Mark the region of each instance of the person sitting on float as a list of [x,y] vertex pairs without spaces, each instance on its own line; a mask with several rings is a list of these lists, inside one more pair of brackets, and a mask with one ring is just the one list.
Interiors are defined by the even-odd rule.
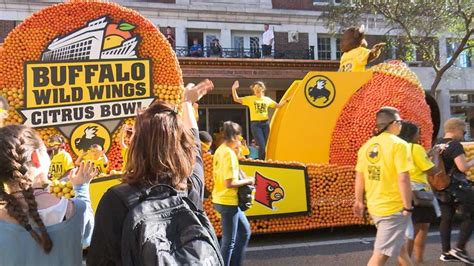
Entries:
[[264,83],[260,81],[254,82],[250,87],[255,95],[243,97],[238,97],[237,90],[239,87],[239,82],[237,79],[233,84],[232,89],[232,93],[234,101],[248,107],[250,111],[251,129],[253,137],[255,138],[259,146],[259,159],[264,160],[265,158],[265,151],[269,133],[268,108],[279,108],[288,103],[291,100],[288,98],[280,103],[277,103],[270,98],[264,95],[266,88]]
[[128,152],[129,146],[128,144],[132,136],[133,132],[133,126],[127,125],[129,124],[124,124],[122,128],[120,137],[121,141],[120,140],[121,149],[121,153],[123,161],[122,165],[121,172],[125,172],[126,166],[128,159]]
[[63,137],[59,135],[54,135],[49,138],[48,143],[48,153],[51,159],[51,164],[49,170],[50,178],[53,180],[59,180],[68,177],[75,166],[74,162],[71,155],[65,150],[65,141]]
[[97,144],[93,144],[86,153],[84,153],[80,156],[78,157],[76,161],[76,165],[79,166],[83,160],[84,161],[86,162],[91,161],[99,172],[99,174],[106,174],[108,171],[108,159],[102,147],[103,146],[101,146]]
[[365,67],[367,64],[377,59],[380,55],[382,48],[387,44],[383,43],[379,43],[374,45],[372,49],[367,49],[368,44],[365,38],[365,28],[363,25],[359,28],[355,27],[348,28],[343,34],[341,38],[341,52],[343,52],[340,62],[339,72],[362,72],[366,70]]

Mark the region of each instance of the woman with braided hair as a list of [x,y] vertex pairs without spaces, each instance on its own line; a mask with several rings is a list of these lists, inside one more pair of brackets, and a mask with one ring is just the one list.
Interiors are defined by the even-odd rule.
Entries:
[[44,188],[47,181],[50,162],[46,147],[34,130],[24,126],[12,125],[0,129],[0,191],[0,265],[82,265],[82,249],[89,245],[91,235],[93,227],[93,215],[90,205],[89,182],[98,173],[91,163],[81,164],[78,169],[73,170],[70,178],[76,193],[76,198],[72,200],[59,199],[48,193]]

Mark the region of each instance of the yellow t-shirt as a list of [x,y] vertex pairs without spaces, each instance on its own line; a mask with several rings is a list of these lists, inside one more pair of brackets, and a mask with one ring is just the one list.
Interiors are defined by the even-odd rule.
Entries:
[[222,144],[215,152],[213,160],[213,173],[214,187],[212,193],[212,202],[218,204],[236,206],[238,205],[237,188],[227,188],[225,184],[225,180],[230,179],[238,180],[239,176],[239,164],[237,156],[233,150],[224,144]]
[[367,63],[369,55],[371,50],[368,49],[364,47],[359,47],[343,54],[340,61],[340,66],[339,71],[344,72],[361,72],[365,71],[365,67]]
[[277,103],[270,98],[265,96],[259,98],[256,96],[247,96],[240,99],[242,99],[242,104],[249,107],[250,113],[250,120],[253,121],[261,121],[268,120],[268,108],[275,108],[276,104]]
[[49,170],[50,175],[51,173],[51,179],[53,180],[57,180],[62,178],[66,173],[68,171],[74,168],[74,165],[73,160],[70,154],[64,150],[60,150],[51,160],[51,164]]
[[400,138],[392,134],[387,133],[383,133],[378,136],[372,138],[362,146],[358,153],[358,158],[356,167],[356,171],[364,174],[365,194],[369,214],[376,216],[389,216],[394,214],[403,210],[403,203],[398,184],[398,174],[410,171],[413,167],[412,161],[408,144]]
[[99,159],[95,160],[92,159],[90,155],[86,155],[83,157],[83,161],[86,162],[90,161],[95,164],[94,165],[100,174],[101,173],[107,173],[108,167],[108,166],[105,162],[103,157],[99,157]]
[[411,152],[413,160],[414,167],[409,171],[411,181],[416,183],[429,184],[427,178],[427,174],[424,172],[434,167],[433,163],[429,158],[423,146],[416,144],[410,144]]
[[125,148],[122,148],[121,152],[123,160],[123,162],[121,170],[123,172],[125,171],[127,162],[128,160],[128,147],[123,147]]

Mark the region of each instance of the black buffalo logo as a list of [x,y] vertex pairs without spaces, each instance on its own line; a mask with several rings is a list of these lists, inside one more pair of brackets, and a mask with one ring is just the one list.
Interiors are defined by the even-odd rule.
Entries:
[[326,87],[326,80],[322,79],[317,80],[317,81],[315,86],[309,89],[309,96],[315,101],[320,98],[325,98],[324,103],[326,103],[329,101],[331,93]]
[[97,126],[91,126],[84,129],[84,133],[81,138],[79,138],[74,141],[76,149],[80,151],[81,150],[85,152],[87,152],[91,146],[95,144],[99,145],[104,148],[105,140],[105,139],[98,136],[97,135],[97,130],[98,132]]

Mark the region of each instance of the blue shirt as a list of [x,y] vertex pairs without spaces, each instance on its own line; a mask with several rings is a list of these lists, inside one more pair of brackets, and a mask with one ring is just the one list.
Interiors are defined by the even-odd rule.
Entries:
[[[28,265],[45,266],[82,265],[82,253],[83,247],[89,246],[94,224],[93,212],[90,203],[89,185],[74,186],[76,197],[72,200],[75,207],[73,216],[63,222],[47,227],[47,230],[52,240],[53,246],[51,251],[48,255],[42,249],[33,239],[30,234],[22,226],[4,221],[0,221],[0,265]],[[36,229],[39,234],[39,229]]]
[[193,46],[192,44],[190,51],[192,52],[196,52],[200,50],[202,50],[202,46],[199,44],[194,44]]
[[258,159],[259,155],[258,153],[258,149],[257,148],[253,146],[249,146],[250,154],[249,153],[249,158],[254,159]]

